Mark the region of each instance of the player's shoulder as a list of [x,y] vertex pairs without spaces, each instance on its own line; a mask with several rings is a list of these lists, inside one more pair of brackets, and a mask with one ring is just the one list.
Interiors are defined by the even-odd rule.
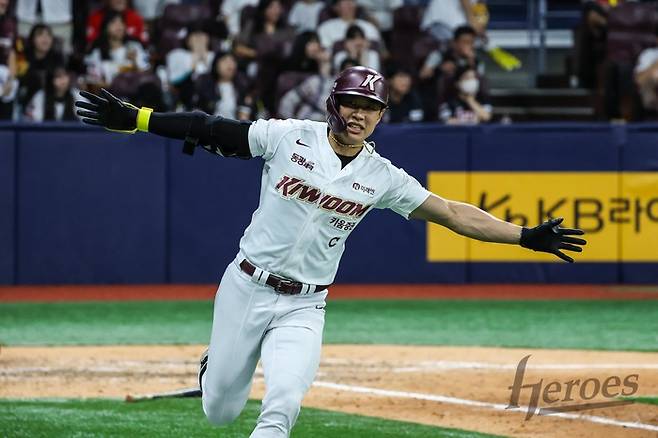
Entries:
[[372,148],[368,147],[368,149],[362,152],[366,152],[368,173],[376,174],[392,182],[398,179],[406,174],[405,170],[392,162],[391,160],[382,156]]
[[389,159],[382,156],[374,149],[374,144],[366,145],[364,152],[370,166],[382,168],[387,168],[396,167]]

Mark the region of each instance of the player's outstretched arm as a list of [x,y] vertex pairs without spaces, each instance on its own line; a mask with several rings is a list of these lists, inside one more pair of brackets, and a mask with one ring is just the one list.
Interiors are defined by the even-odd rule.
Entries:
[[248,140],[248,134],[250,123],[245,123],[219,117],[210,116],[200,111],[181,113],[157,113],[148,108],[139,108],[127,102],[122,101],[104,89],[102,89],[99,95],[83,91],[79,92],[87,101],[79,100],[74,104],[79,108],[77,113],[85,123],[106,128],[107,130],[132,134],[138,131],[148,132],[170,138],[185,140],[185,144],[193,149],[197,145],[203,146],[208,151],[224,156],[233,156],[243,158],[251,158]]
[[482,210],[470,204],[447,200],[432,194],[427,200],[411,213],[410,217],[429,221],[444,226],[461,235],[483,241],[499,243],[518,244],[526,248],[536,251],[551,253],[568,262],[574,262],[572,258],[564,254],[562,250],[581,252],[582,246],[586,244],[586,240],[570,236],[585,234],[582,230],[564,228],[560,227],[563,218],[552,219],[534,228],[527,228],[501,220]]

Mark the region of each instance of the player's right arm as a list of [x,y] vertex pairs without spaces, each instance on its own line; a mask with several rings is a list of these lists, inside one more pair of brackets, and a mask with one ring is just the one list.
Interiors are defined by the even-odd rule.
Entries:
[[207,150],[218,155],[245,158],[252,158],[249,146],[248,133],[252,122],[244,122],[208,115],[200,111],[179,113],[156,113],[148,108],[139,108],[127,102],[123,102],[102,88],[100,96],[83,90],[80,94],[88,101],[76,101],[77,113],[85,123],[103,127],[111,131],[127,133],[134,133],[138,131],[148,132],[170,138],[184,140],[187,145],[201,145]]
[[559,227],[563,219],[551,219],[534,228],[526,228],[497,218],[485,211],[471,204],[444,199],[432,193],[425,201],[410,214],[411,218],[421,219],[444,226],[461,235],[482,241],[499,243],[518,244],[529,249],[553,254],[568,262],[574,262],[572,258],[563,253],[562,250],[580,252],[587,241],[571,236],[585,234],[582,230]]

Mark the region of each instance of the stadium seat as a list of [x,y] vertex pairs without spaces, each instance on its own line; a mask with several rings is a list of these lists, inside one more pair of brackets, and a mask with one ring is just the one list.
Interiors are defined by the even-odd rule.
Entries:
[[109,88],[111,92],[119,97],[129,99],[133,99],[138,96],[140,87],[150,83],[160,85],[160,81],[156,74],[149,72],[126,72],[117,75],[113,80]]
[[283,72],[278,76],[277,81],[276,99],[277,103],[283,95],[296,86],[300,84],[311,75],[311,73],[290,71],[285,71],[287,72]]
[[396,64],[408,69],[415,70],[424,57],[433,50],[433,47],[438,47],[438,42],[419,29],[422,18],[423,10],[417,6],[405,5],[395,10],[393,14],[393,19],[395,32],[392,33],[390,46],[391,58]]
[[205,4],[170,4],[166,6],[160,21],[161,27],[163,29],[170,28],[179,29],[187,27],[190,23],[207,20],[212,17],[210,7]]
[[164,58],[169,51],[182,46],[186,28],[191,24],[200,21],[206,21],[212,18],[210,7],[205,4],[170,4],[166,6],[162,16],[159,20],[157,26],[157,52],[160,57]]

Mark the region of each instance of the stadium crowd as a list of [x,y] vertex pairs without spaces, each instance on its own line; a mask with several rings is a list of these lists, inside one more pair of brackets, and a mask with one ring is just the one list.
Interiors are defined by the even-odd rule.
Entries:
[[[324,120],[324,102],[336,74],[348,65],[365,65],[382,71],[390,81],[390,107],[383,122],[439,122],[451,124],[473,124],[494,120],[487,96],[487,83],[481,52],[487,41],[487,11],[484,0],[327,0],[170,0],[0,0],[0,118],[18,121],[76,120],[72,104],[79,89],[94,91],[104,87],[136,104],[163,110],[201,109],[205,112],[243,120],[265,117],[291,117]],[[591,85],[594,72],[586,69],[598,63],[597,39],[609,6],[622,1],[584,1],[583,27],[589,32],[583,54],[595,58],[595,62],[584,62],[580,73],[584,85]],[[652,104],[651,93],[655,97],[658,48],[642,56],[637,72],[643,99]]]
[[[484,32],[481,23],[475,26],[460,0],[432,1],[427,9],[427,29],[443,26],[450,38],[437,39],[416,24],[415,34],[396,39],[395,20],[402,26],[419,19],[417,5],[405,9],[402,0],[332,0],[329,4],[318,0],[116,0],[92,1],[64,0],[0,0],[0,119],[32,121],[76,119],[72,105],[78,89],[97,90],[102,86],[133,102],[160,110],[195,109],[242,120],[268,116],[324,119],[324,102],[337,72],[350,65],[365,65],[382,71],[390,81],[391,94],[386,123],[444,120],[450,123],[474,123],[491,119],[491,111],[477,76],[483,74],[475,53],[476,38]],[[425,39],[416,54],[410,50],[407,39],[419,36]],[[447,11],[449,20],[436,20]],[[423,64],[422,78],[416,73]]]

